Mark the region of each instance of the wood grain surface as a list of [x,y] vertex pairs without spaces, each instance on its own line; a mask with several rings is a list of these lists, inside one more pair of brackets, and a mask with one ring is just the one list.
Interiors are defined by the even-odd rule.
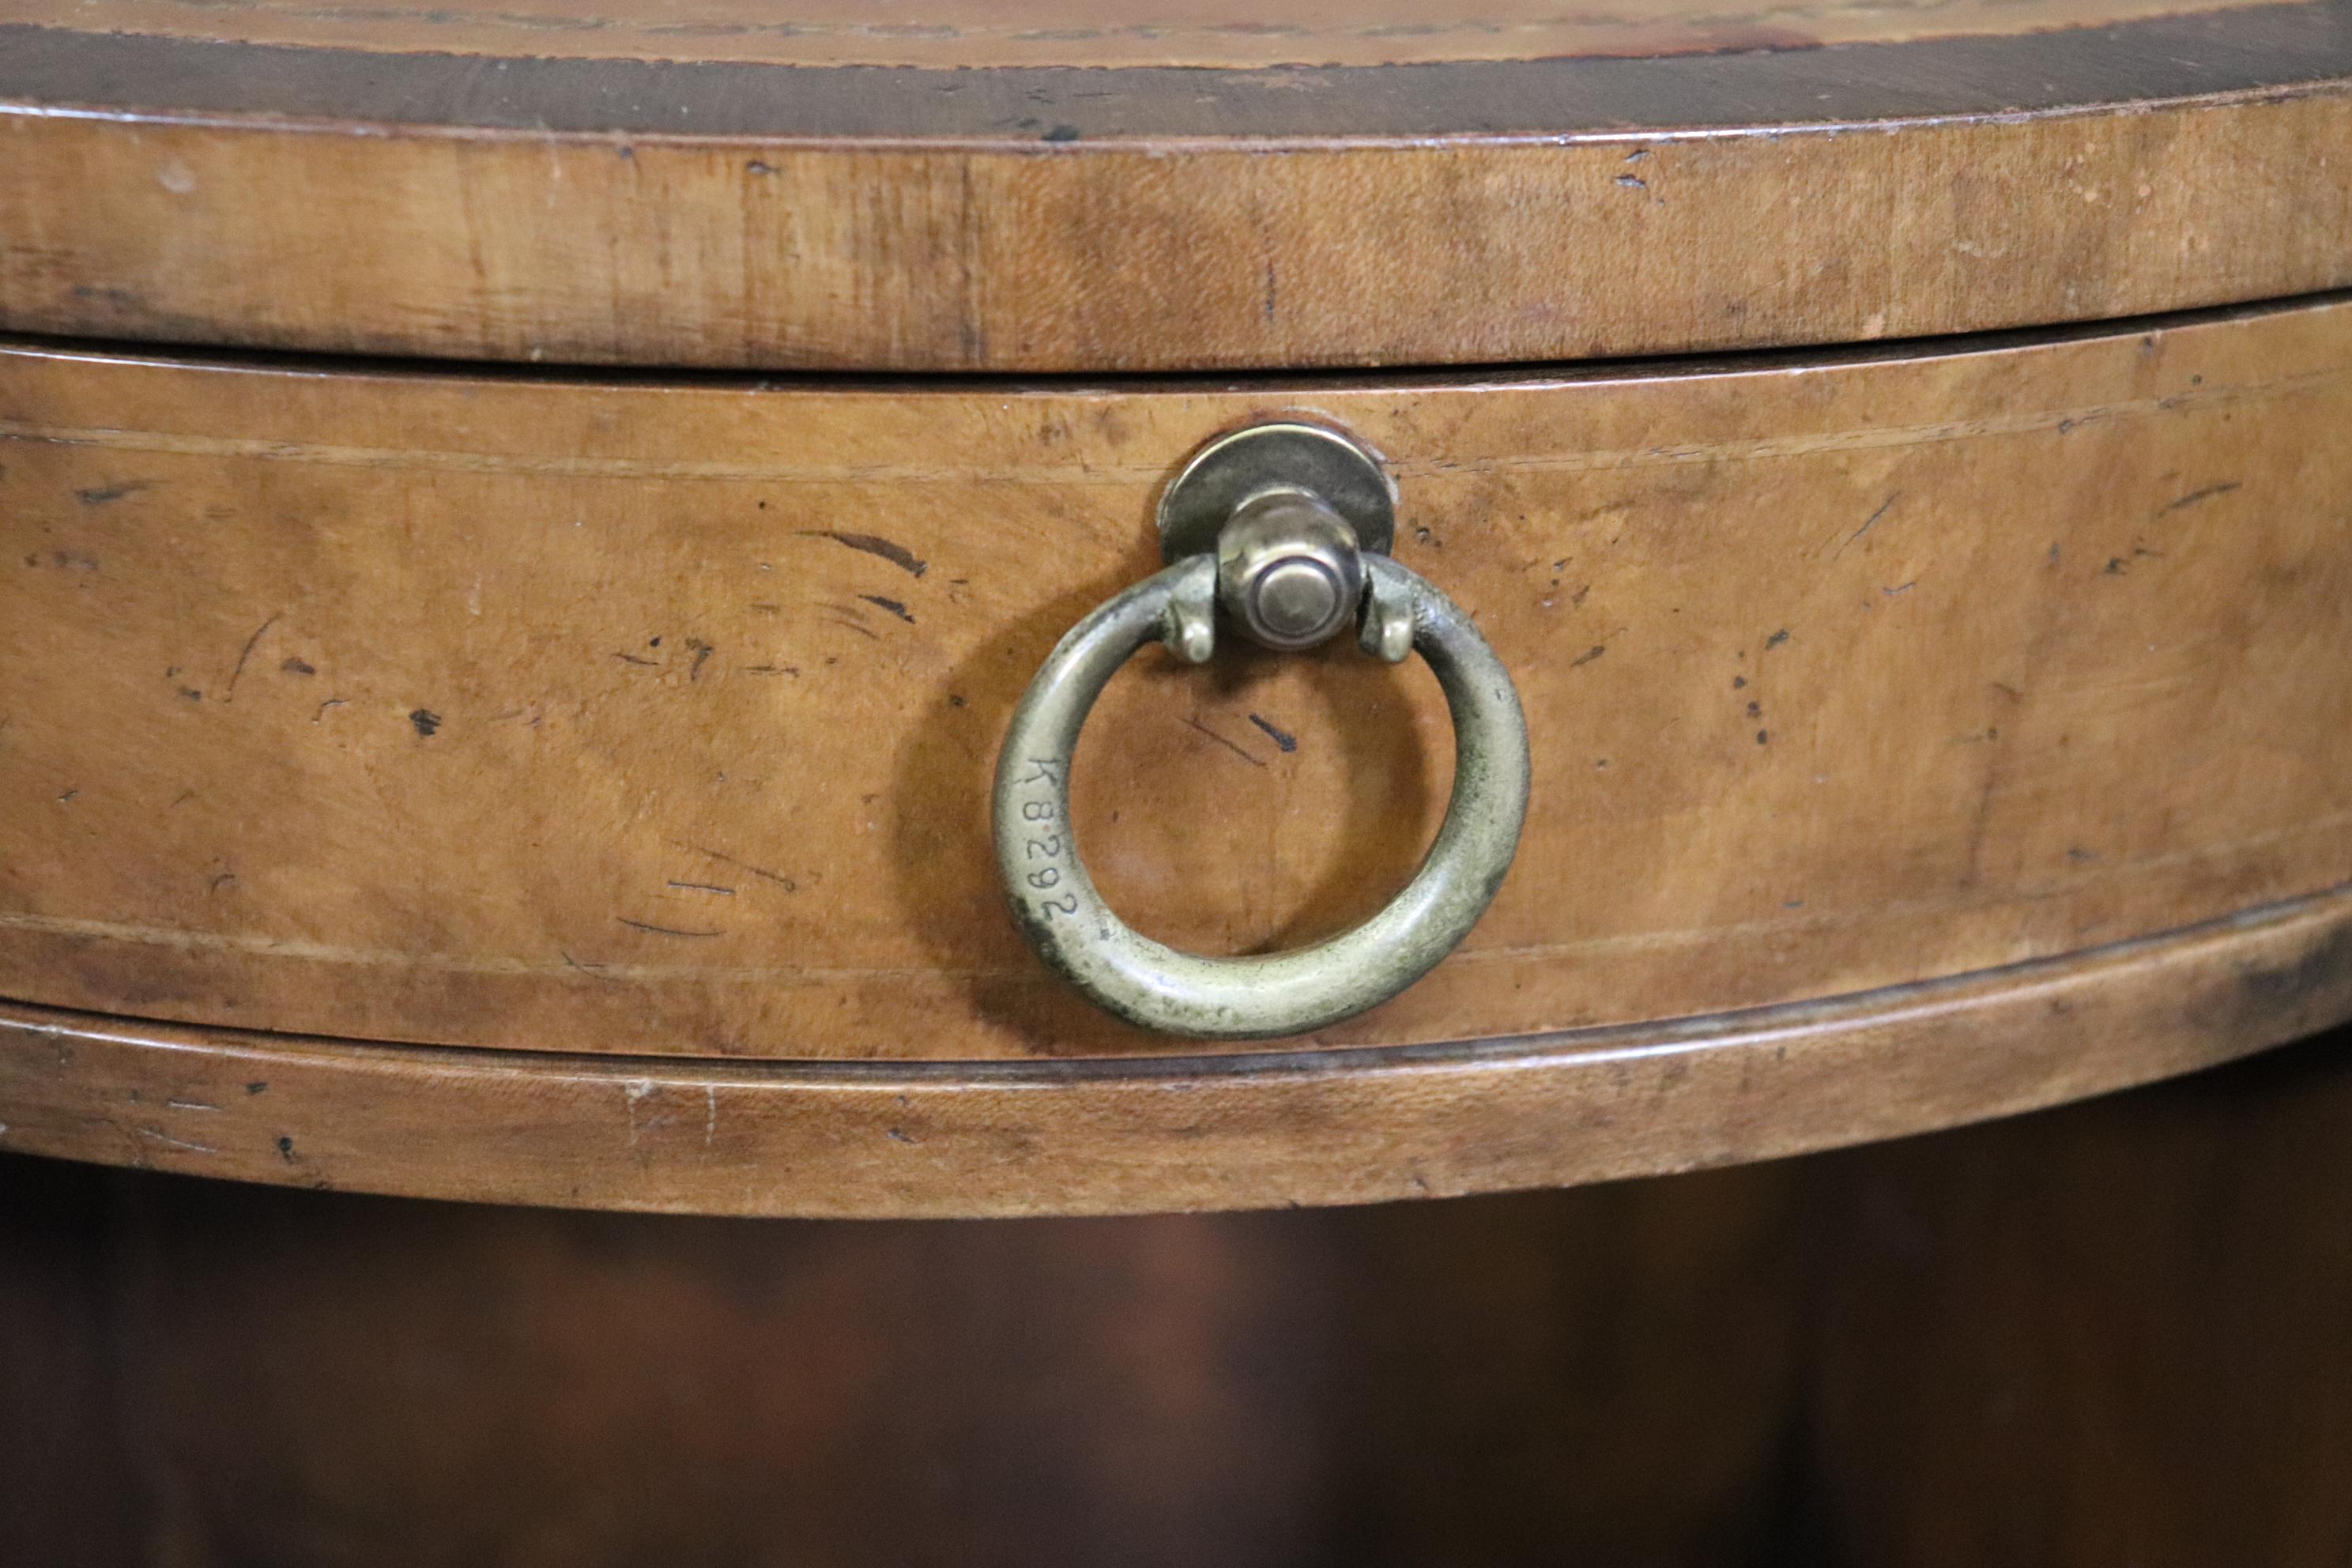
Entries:
[[957,69],[996,67],[1182,67],[1237,69],[1285,65],[1381,66],[1449,61],[1657,54],[1990,34],[2011,35],[2234,8],[2210,0],[1946,0],[1910,7],[1861,0],[1800,0],[1741,9],[1713,0],[1625,0],[1578,11],[1550,0],[1293,0],[1276,8],[1231,0],[937,0],[877,5],[868,0],[440,0],[431,5],[335,5],[320,0],[0,0],[0,22],[201,40],[338,47],[388,53],[432,50],[488,56],[742,61],[803,66],[861,65]]
[[2078,1099],[2247,1055],[2352,1016],[2352,889],[2092,952],[1807,1006],[1455,1047],[1116,1062],[779,1064],[433,1049],[157,1026],[0,1005],[0,1150],[311,1188],[599,1208],[826,1217],[948,1216],[1169,1212],[1365,1202],[1561,1185],[1726,1164],[1886,1138]]
[[[1312,1039],[1335,1047],[1509,1036],[1771,1005],[1960,973],[2168,930],[2352,880],[2352,306],[2326,302],[2074,339],[1535,379],[1006,389],[574,381],[142,361],[21,346],[0,355],[0,994],[52,1005],[271,1030],[530,1049],[792,1058],[1034,1058],[1171,1049],[1093,1011],[1035,963],[1003,911],[986,834],[986,783],[1007,713],[1052,642],[1086,610],[1154,566],[1149,512],[1164,475],[1211,433],[1276,412],[1335,419],[1388,455],[1402,486],[1401,557],[1471,610],[1517,682],[1533,733],[1535,794],[1517,869],[1461,952],[1399,1000]],[[1178,669],[1154,652],[1113,682],[1080,748],[1074,821],[1111,902],[1149,932],[1202,952],[1294,944],[1361,919],[1404,881],[1444,807],[1451,752],[1433,680],[1341,650]]]
[[[2263,300],[2352,284],[2352,4],[2337,0],[2097,20],[2067,5],[1985,8],[1999,35],[1811,46],[1822,12],[1707,13],[1692,37],[1532,58],[1513,51],[1588,47],[1523,40],[1421,64],[1191,66],[1181,37],[1115,43],[1159,64],[775,64],[836,35],[823,26],[750,45],[723,18],[661,46],[595,15],[390,7],[72,7],[20,0],[0,38],[0,329],[177,342],[518,361],[849,370],[1106,371],[1502,363],[1812,343],[2025,326]],[[1938,6],[1856,12],[1868,37],[1974,23]],[[916,25],[875,37],[928,57],[986,47]],[[1374,57],[1446,37],[1447,11],[1429,33],[1379,33]],[[1278,17],[1218,39],[1286,39]],[[1088,41],[1055,37],[1045,58],[1085,57]]]

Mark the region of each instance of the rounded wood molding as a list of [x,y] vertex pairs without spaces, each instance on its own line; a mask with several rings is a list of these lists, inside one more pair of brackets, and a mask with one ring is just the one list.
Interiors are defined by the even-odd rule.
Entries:
[[815,1064],[683,1061],[387,1047],[132,1023],[14,1005],[0,1008],[0,1149],[208,1176],[362,1192],[581,1207],[798,1216],[970,1216],[1196,1210],[1364,1202],[1586,1183],[1760,1159],[1906,1134],[2066,1101],[2220,1063],[2352,1016],[2352,889],[2341,889],[2173,933],[1984,973],[1754,1013],[1483,1044],[1262,1057],[1037,1064]]
[[[1003,40],[984,29],[826,53],[814,24],[789,48],[728,27],[620,26],[565,15],[118,4],[102,15],[27,0],[0,16],[0,329],[177,342],[531,362],[877,371],[1087,372],[1532,362],[1946,334],[2241,302],[2352,284],[2352,171],[2329,151],[2352,143],[2352,8],[2337,0],[2189,13],[2049,4],[1949,18],[1967,37],[1919,37],[1916,20],[1844,25],[1780,7],[1735,37],[1660,5],[1667,33],[1564,41],[1547,58],[1396,33],[1383,47],[1296,41],[1311,64],[1135,66],[1129,44]],[[152,33],[95,30],[115,14]]]

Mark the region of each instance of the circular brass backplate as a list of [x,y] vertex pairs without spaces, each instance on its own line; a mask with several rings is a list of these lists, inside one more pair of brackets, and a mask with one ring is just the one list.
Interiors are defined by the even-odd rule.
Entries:
[[1219,534],[1236,509],[1253,498],[1274,491],[1296,490],[1315,496],[1337,511],[1353,529],[1360,550],[1389,554],[1394,535],[1394,488],[1376,458],[1348,437],[1319,426],[1286,421],[1253,425],[1214,438],[1193,455],[1163,491],[1157,513],[1163,559],[1171,563],[1188,556],[1216,552]]

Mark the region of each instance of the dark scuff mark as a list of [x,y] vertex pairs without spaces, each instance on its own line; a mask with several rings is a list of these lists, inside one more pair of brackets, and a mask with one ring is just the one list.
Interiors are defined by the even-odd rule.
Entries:
[[233,701],[235,688],[257,645],[280,616],[274,613],[263,622],[247,639],[241,650],[225,689],[222,700],[225,703]]
[[1066,123],[1057,123],[1044,132],[1041,141],[1049,143],[1068,143],[1079,141],[1082,133],[1076,126]]
[[1258,714],[1252,712],[1247,717],[1253,724],[1275,742],[1280,751],[1286,753],[1297,751],[1297,742],[1295,737],[1276,726]]
[[1742,676],[1735,676],[1731,683],[1733,689],[1744,689],[1748,684],[1746,678]]
[[2161,517],[2194,505],[2210,499],[2235,491],[2242,487],[2242,481],[2227,481],[2206,486],[2191,491],[2177,499],[2159,509],[2154,515]]
[[78,489],[74,492],[79,503],[89,507],[103,506],[154,487],[156,480],[131,480],[102,486]]
[[687,646],[692,656],[688,675],[689,681],[698,680],[703,666],[715,651],[711,646],[696,637],[688,637]]
[[421,707],[408,713],[408,718],[420,738],[432,737],[443,721],[440,716]]
[[827,530],[803,530],[800,536],[828,539],[847,548],[873,555],[888,562],[917,578],[922,577],[928,570],[929,563],[900,544],[878,535]]
[[1224,737],[1192,717],[1187,716],[1183,721],[1190,727],[1229,751],[1251,765],[1261,768],[1266,765],[1263,760],[1256,757],[1234,742]]
[[256,1080],[247,1082],[243,1086],[244,1091],[248,1097],[257,1096],[267,1091],[269,1086],[267,1080]]
[[735,896],[737,890],[733,888],[721,885],[700,883],[669,879],[667,884],[670,889],[728,897]]
[[1755,732],[1755,743],[1760,746],[1769,745],[1769,731],[1765,730],[1759,730]]
[[[2294,1016],[2321,1013],[2328,1019],[2339,1015],[2338,998],[2352,983],[2352,932],[2339,928],[2312,948],[2284,963],[2247,971],[2237,981],[2242,1022],[2226,1027],[2225,1034],[2237,1036]],[[2325,1018],[2315,1018],[2310,1027],[2320,1026]]]
[[2128,574],[2129,569],[2127,562],[2120,557],[2111,557],[2103,570],[2103,575],[2120,576]]
[[288,674],[300,676],[314,676],[317,672],[316,668],[299,657],[288,657],[279,666],[281,672]]
[[859,595],[858,598],[885,611],[910,625],[916,622],[903,603],[885,596],[874,595]]
[[793,878],[755,865],[730,855],[704,847],[680,843],[677,847],[739,868],[780,886],[789,892],[796,891],[798,884]]
[[886,1130],[886,1136],[897,1142],[908,1144],[916,1144],[919,1141],[910,1136],[898,1128],[893,1127]]
[[291,1137],[281,1135],[277,1141],[277,1147],[283,1160],[290,1164],[294,1160],[294,1142]]
[[1768,650],[1786,644],[1790,639],[1791,635],[1789,629],[1784,627],[1771,634],[1766,640],[1765,647]]
[[658,667],[660,661],[623,651],[615,651],[612,657],[634,666],[651,668]]
[[1887,597],[1894,597],[1908,592],[1916,586],[1916,580],[1912,580],[1895,586],[1882,587],[1882,595]]
[[726,933],[719,930],[690,930],[671,928],[623,917],[615,916],[617,921],[626,927],[647,933],[690,939],[707,939],[719,937]]
[[1570,661],[1570,668],[1577,668],[1593,661],[1603,656],[1607,650],[1605,645],[1595,645]]

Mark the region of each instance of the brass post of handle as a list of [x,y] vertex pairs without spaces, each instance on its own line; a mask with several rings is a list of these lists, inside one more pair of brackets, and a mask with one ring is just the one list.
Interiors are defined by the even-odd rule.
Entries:
[[[1486,910],[1513,861],[1531,780],[1524,716],[1508,674],[1467,616],[1428,582],[1386,555],[1393,535],[1392,492],[1376,460],[1344,437],[1313,425],[1277,422],[1247,427],[1210,443],[1171,482],[1159,509],[1165,569],[1116,595],[1074,626],[1046,658],[1015,710],[997,764],[992,804],[996,856],[1016,922],[1041,957],[1097,1005],[1149,1030],[1196,1037],[1252,1039],[1308,1032],[1362,1012],[1408,987],[1450,952]],[[1416,648],[1433,669],[1448,704],[1455,737],[1454,784],[1444,823],[1416,874],[1391,901],[1356,928],[1307,948],[1271,954],[1220,958],[1186,953],[1144,937],[1121,921],[1094,889],[1070,830],[1069,763],[1087,712],[1112,675],[1143,645],[1157,639],[1191,663],[1213,656],[1220,612],[1246,637],[1278,650],[1311,648],[1355,624],[1364,651],[1395,663]]]

